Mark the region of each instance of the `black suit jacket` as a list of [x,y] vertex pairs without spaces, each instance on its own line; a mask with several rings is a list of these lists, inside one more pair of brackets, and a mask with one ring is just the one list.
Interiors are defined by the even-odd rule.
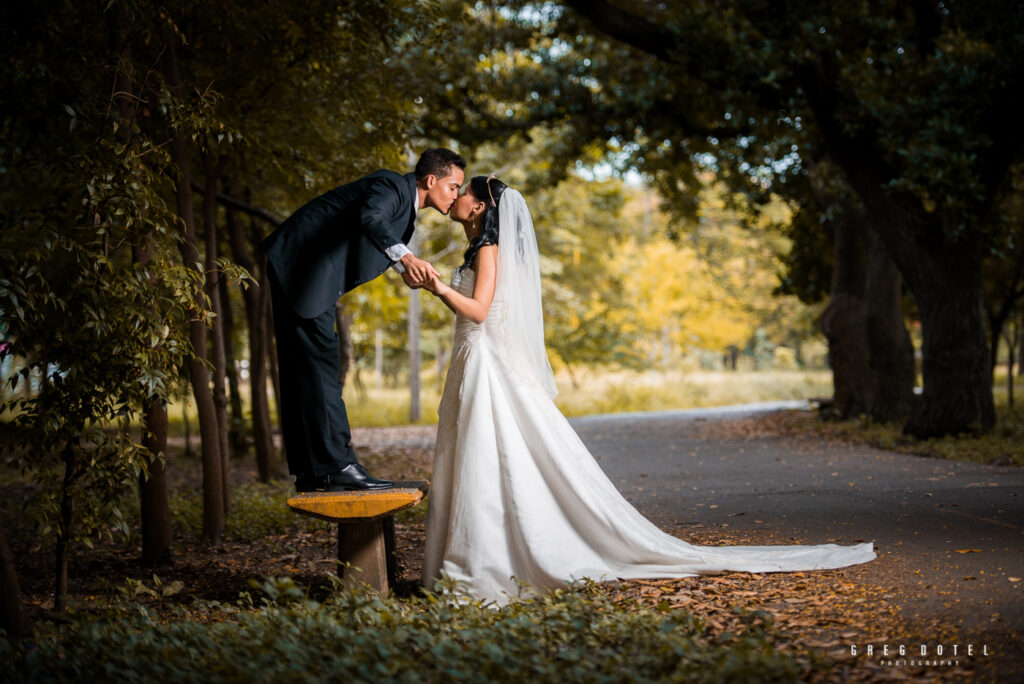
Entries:
[[288,300],[296,314],[304,318],[312,318],[329,309],[340,295],[382,274],[392,263],[383,250],[399,242],[407,244],[413,235],[416,186],[414,173],[403,175],[387,170],[381,170],[321,195],[301,207],[266,238],[261,245]]

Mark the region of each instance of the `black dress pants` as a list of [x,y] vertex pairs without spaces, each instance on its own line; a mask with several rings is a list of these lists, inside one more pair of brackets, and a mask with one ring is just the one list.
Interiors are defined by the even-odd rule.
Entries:
[[339,379],[340,369],[339,344],[333,309],[326,311],[313,318],[302,318],[295,314],[278,282],[273,266],[268,266],[268,275],[271,291],[280,380],[282,431],[290,474],[298,476],[321,476],[333,473],[358,461],[351,445],[351,433]]

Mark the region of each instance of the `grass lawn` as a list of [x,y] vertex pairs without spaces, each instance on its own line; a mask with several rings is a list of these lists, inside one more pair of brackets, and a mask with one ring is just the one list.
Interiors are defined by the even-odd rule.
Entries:
[[[827,370],[707,371],[632,371],[593,369],[576,372],[574,379],[562,371],[556,378],[559,390],[555,404],[569,417],[599,413],[669,410],[832,396],[831,372]],[[351,425],[362,427],[379,427],[409,424],[410,393],[405,378],[396,386],[379,386],[370,380],[358,385],[350,381],[344,395]],[[420,393],[421,417],[415,424],[436,424],[442,385],[436,373],[431,370],[423,372]],[[184,435],[183,411],[187,411],[192,435],[198,431],[193,403],[180,400],[169,407],[170,433],[176,436]]]

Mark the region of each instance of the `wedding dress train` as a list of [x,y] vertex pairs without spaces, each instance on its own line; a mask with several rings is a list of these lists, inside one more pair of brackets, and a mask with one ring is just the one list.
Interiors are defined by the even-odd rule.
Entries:
[[[838,568],[874,559],[873,544],[800,546],[695,546],[663,532],[645,518],[617,491],[538,380],[509,363],[512,334],[506,328],[506,302],[496,299],[482,325],[457,316],[452,356],[439,411],[439,420],[429,504],[423,582],[430,589],[443,572],[456,581],[459,592],[501,604],[520,594],[520,585],[543,590],[586,577],[596,579],[681,577],[732,571],[769,572]],[[465,296],[472,296],[475,274],[468,268],[456,271],[451,285]]]

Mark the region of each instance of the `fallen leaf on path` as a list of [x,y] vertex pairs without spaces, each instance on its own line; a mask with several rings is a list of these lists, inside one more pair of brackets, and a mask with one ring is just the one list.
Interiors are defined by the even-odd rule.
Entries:
[[966,554],[967,553],[979,553],[982,551],[979,549],[958,549],[960,550],[955,550],[956,553]]

